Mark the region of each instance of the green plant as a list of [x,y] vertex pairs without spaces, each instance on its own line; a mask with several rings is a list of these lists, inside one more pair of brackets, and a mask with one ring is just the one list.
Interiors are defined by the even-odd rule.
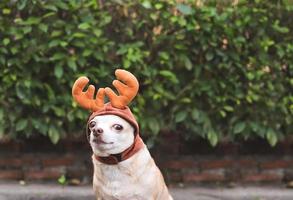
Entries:
[[172,0],[110,1],[75,0],[69,1],[51,1],[33,0],[11,1],[5,0],[0,3],[0,120],[0,138],[6,135],[13,138],[30,137],[36,134],[47,135],[55,144],[62,137],[70,137],[84,126],[88,113],[77,106],[71,99],[71,87],[77,76],[86,75],[98,87],[108,86],[113,78],[114,69],[120,67],[127,69],[135,74],[140,82],[140,91],[135,101],[131,106],[140,123],[143,134],[147,134],[152,141],[161,130],[179,131],[187,138],[199,136],[208,139],[213,146],[224,136],[232,139],[258,137],[266,138],[271,145],[292,132],[293,97],[292,93],[293,79],[293,65],[292,6],[284,1],[240,1],[237,5],[231,6],[210,1],[198,7],[191,2],[181,3]]
[[63,185],[67,185],[68,181],[65,175],[61,175],[58,179],[58,182],[59,184],[65,186]]

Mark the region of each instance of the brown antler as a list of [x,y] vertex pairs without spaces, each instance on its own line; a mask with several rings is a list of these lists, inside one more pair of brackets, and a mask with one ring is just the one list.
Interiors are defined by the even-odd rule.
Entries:
[[[106,95],[109,97],[111,104],[114,107],[121,109],[125,108],[125,106],[129,104],[136,95],[138,91],[139,85],[139,84],[135,76],[129,72],[125,70],[118,69],[114,72],[118,80],[114,80],[113,83],[112,83],[119,93],[119,96],[111,89],[107,87],[105,90]],[[123,83],[119,81],[119,80],[123,81]]]
[[90,80],[86,77],[79,77],[75,82],[72,89],[72,94],[76,102],[81,106],[86,109],[93,111],[93,112],[98,111],[98,110],[103,108],[104,104],[104,98],[105,92],[104,88],[100,88],[97,93],[95,99],[93,98],[95,89],[96,88],[92,85],[91,84],[85,92],[81,92],[89,81]]

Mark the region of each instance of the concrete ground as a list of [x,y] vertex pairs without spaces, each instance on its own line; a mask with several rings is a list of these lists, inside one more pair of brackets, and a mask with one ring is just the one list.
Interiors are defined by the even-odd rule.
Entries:
[[[169,188],[175,200],[293,200],[293,189],[288,189],[274,186],[256,187],[251,186],[247,187],[223,188],[195,187],[175,187]],[[94,200],[93,192],[91,186],[62,186],[55,184],[28,184],[23,186],[15,182],[0,182],[0,200],[90,200]]]

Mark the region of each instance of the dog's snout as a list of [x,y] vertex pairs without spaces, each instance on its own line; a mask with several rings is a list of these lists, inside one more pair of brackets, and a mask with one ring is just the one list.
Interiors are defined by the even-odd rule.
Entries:
[[98,128],[94,128],[93,130],[93,134],[96,138],[97,137],[103,133],[104,132],[102,128],[96,127]]

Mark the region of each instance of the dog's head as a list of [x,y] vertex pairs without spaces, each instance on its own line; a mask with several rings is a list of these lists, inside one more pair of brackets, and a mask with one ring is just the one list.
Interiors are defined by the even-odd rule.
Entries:
[[[95,87],[91,84],[85,92],[82,91],[90,80],[86,77],[80,77],[75,82],[72,89],[72,94],[76,102],[81,106],[93,112],[92,113],[88,121],[87,127],[88,135],[88,139],[95,155],[103,157],[124,152],[125,150],[133,145],[134,149],[139,149],[136,147],[142,145],[136,145],[140,140],[138,135],[139,129],[138,125],[132,113],[127,105],[131,102],[138,92],[139,84],[135,76],[126,70],[117,69],[115,73],[118,80],[114,80],[113,83],[119,94],[118,96],[111,88],[99,88],[94,99]],[[110,102],[105,104],[104,100],[106,94]]]
[[120,153],[124,151],[132,145],[134,141],[134,134],[135,129],[131,124],[124,119],[116,115],[110,115],[100,115],[96,116],[88,122],[88,139],[92,149],[95,155],[100,156],[107,156],[112,154],[116,154]]

